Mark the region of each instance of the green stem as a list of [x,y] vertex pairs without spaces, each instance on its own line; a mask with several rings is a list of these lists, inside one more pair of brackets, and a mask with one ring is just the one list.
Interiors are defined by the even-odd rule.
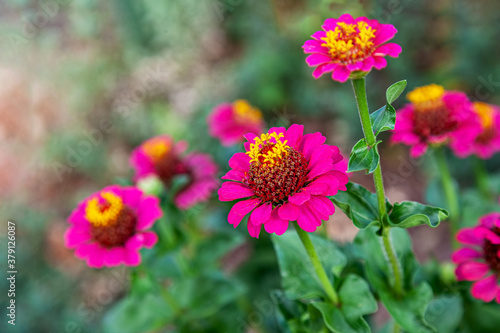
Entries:
[[477,185],[480,191],[485,198],[489,198],[491,197],[491,193],[489,189],[488,182],[488,175],[483,160],[477,157],[474,157],[474,171]]
[[[390,227],[387,223],[384,217],[387,214],[386,203],[382,172],[380,162],[373,174],[374,183],[376,191],[379,213],[379,217],[381,221],[383,230],[382,234],[384,249],[388,256],[394,277],[394,288],[397,294],[401,295],[403,293],[402,276],[401,266],[400,266],[396,255],[391,243],[389,231]],[[367,145],[376,149],[376,140],[370,118],[368,104],[366,95],[365,80],[364,78],[360,78],[351,80],[356,101],[363,132]]]
[[160,291],[163,298],[172,309],[175,313],[177,313],[181,310],[181,306],[180,305],[174,297],[168,292],[167,288],[160,286]]
[[339,305],[339,298],[337,294],[329,280],[316,252],[314,246],[311,241],[307,232],[303,230],[295,223],[295,227],[297,231],[297,233],[303,244],[314,268],[319,279],[327,295],[334,305]]
[[441,178],[443,188],[450,216],[449,216],[451,235],[453,248],[457,248],[458,244],[455,238],[455,236],[458,231],[458,227],[459,205],[457,193],[454,186],[452,177],[450,173],[446,159],[444,148],[440,147],[435,149],[436,160]]

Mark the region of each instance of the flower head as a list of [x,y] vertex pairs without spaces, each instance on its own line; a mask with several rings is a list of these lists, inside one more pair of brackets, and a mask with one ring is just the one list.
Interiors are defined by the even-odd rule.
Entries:
[[132,152],[130,162],[135,170],[135,182],[155,174],[168,189],[175,177],[183,176],[187,176],[187,182],[185,186],[179,190],[174,199],[177,206],[182,209],[187,209],[196,204],[208,200],[211,194],[219,185],[219,181],[216,177],[218,170],[217,166],[212,159],[210,155],[201,153],[193,152],[183,156],[183,152],[188,148],[186,143],[181,141],[176,143],[169,137],[165,135],[161,135],[152,138],[146,141]]
[[301,228],[311,233],[334,213],[334,206],[326,196],[333,196],[340,190],[345,190],[348,178],[344,172],[335,170],[335,165],[343,159],[337,147],[324,144],[326,138],[319,133],[303,134],[303,126],[294,124],[287,130],[282,127],[275,127],[260,136],[253,134],[246,134],[245,153],[236,153],[229,161],[230,171],[221,179],[227,179],[218,192],[220,201],[232,201],[238,199],[245,199],[236,203],[229,213],[228,222],[236,228],[244,217],[250,213],[247,225],[251,237],[258,237],[262,226],[269,233],[283,234],[287,229],[290,221],[296,221]]
[[237,100],[231,104],[227,103],[221,104],[215,107],[211,114],[208,116],[207,120],[210,135],[219,139],[224,146],[230,146],[240,142],[244,141],[243,135],[247,133],[261,133],[265,125],[262,114],[260,110],[252,106],[245,100]]
[[481,102],[474,102],[472,105],[473,110],[476,114],[478,119],[476,123],[476,128],[473,129],[472,135],[456,137],[454,141],[451,144],[454,153],[460,157],[465,157],[474,154],[484,159],[490,158],[495,153],[500,151],[500,109],[496,106]]
[[417,88],[407,94],[407,98],[411,103],[406,105],[398,112],[395,126],[392,137],[392,142],[401,142],[412,147],[410,153],[412,157],[419,157],[425,153],[429,145],[434,144],[441,144],[459,137],[464,138],[474,136],[477,132],[477,118],[472,111],[471,104],[466,95],[460,92],[447,91],[441,86],[433,84]]
[[139,251],[142,247],[151,248],[158,241],[155,233],[147,230],[163,215],[157,198],[145,195],[138,189],[134,187],[122,187],[113,185],[93,194],[81,202],[68,218],[70,225],[65,234],[65,243],[68,248],[75,249],[75,255],[79,258],[85,260],[90,267],[116,266],[122,264],[130,266],[137,266],[141,260]]
[[482,217],[478,226],[471,228],[463,228],[457,235],[457,240],[466,246],[454,252],[452,258],[454,263],[458,265],[455,272],[458,280],[475,281],[472,286],[471,292],[474,297],[485,302],[489,302],[495,299],[497,303],[500,303],[500,288],[499,284],[500,270],[500,213],[491,213]]
[[349,14],[344,14],[337,19],[332,18],[325,20],[321,31],[317,31],[310,37],[314,38],[305,42],[303,46],[304,52],[309,55],[306,59],[307,64],[312,67],[316,67],[313,73],[313,78],[318,78],[325,73],[332,73],[332,79],[343,83],[350,78],[363,77],[374,67],[379,70],[386,67],[387,63],[385,56],[398,57],[401,52],[401,47],[394,43],[385,43],[394,37],[397,31],[393,25],[387,24],[381,24],[376,20],[370,20],[365,17],[359,17],[355,19]]

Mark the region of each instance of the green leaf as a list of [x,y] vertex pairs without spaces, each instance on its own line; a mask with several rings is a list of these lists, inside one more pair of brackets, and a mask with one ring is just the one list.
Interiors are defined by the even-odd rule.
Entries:
[[382,302],[391,315],[405,331],[419,333],[435,332],[434,328],[424,319],[424,314],[433,297],[432,291],[429,285],[425,282],[416,283],[416,274],[419,267],[418,263],[415,258],[411,246],[411,240],[406,230],[398,228],[391,229],[391,242],[394,246],[399,261],[402,265],[404,277],[404,286],[405,292],[403,296],[398,296],[393,293],[393,278],[391,273],[392,269],[387,262],[385,252],[382,247],[380,237],[376,235],[376,228],[368,228],[359,232],[355,239],[355,243],[360,249],[358,252],[364,260],[367,279],[379,295]]
[[459,325],[462,320],[463,312],[464,312],[462,298],[458,295],[444,294],[433,300],[429,305],[425,314],[425,319],[435,327],[439,333],[451,333],[456,332]]
[[354,320],[367,314],[375,313],[377,310],[377,303],[371,292],[367,283],[365,280],[358,276],[350,273],[345,279],[340,287],[339,294],[342,306],[342,311],[347,319]]
[[374,112],[370,114],[370,118],[373,128],[376,137],[380,132],[381,132],[395,129],[396,111],[391,105],[387,104]]
[[[303,245],[295,231],[291,230],[280,236],[272,235],[272,239],[275,249],[282,279],[282,285],[286,295],[290,299],[307,299],[326,296]],[[347,261],[345,256],[335,245],[332,241],[311,234],[310,236],[317,253],[326,272],[338,275],[346,265]]]
[[393,103],[402,93],[405,90],[407,83],[406,79],[395,83],[390,86],[386,91],[386,98],[387,102],[389,105]]
[[318,302],[314,302],[310,304],[320,312],[326,325],[332,332],[341,333],[350,333],[371,332],[370,328],[364,319],[361,317],[352,320],[348,320],[344,315],[342,311],[331,303]]
[[389,215],[389,223],[393,226],[401,228],[408,228],[420,225],[427,225],[434,228],[438,226],[440,222],[446,220],[449,215],[446,210],[436,207],[421,204],[417,202],[407,201],[399,203],[395,203],[392,210]]
[[[355,183],[349,182],[347,185],[347,191],[341,191],[331,198],[331,199],[353,222],[355,226],[361,229],[364,229],[372,225],[377,226],[381,226],[378,215],[378,203],[376,194],[372,193],[362,186]],[[390,203],[385,203],[389,211],[391,207]]]
[[380,158],[379,154],[376,147],[379,142],[378,142],[372,147],[367,146],[365,139],[360,139],[355,145],[352,149],[349,159],[348,166],[348,172],[351,172],[363,170],[367,170],[367,173],[373,173],[379,164]]
[[106,314],[103,321],[103,331],[111,333],[119,332],[126,333],[131,333],[153,331],[162,327],[168,322],[172,320],[173,313],[163,300],[158,294],[148,294],[141,297],[130,295],[120,301],[110,310]]

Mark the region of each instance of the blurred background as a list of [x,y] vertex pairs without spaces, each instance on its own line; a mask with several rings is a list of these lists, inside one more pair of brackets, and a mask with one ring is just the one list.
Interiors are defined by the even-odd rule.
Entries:
[[[404,50],[398,59],[389,58],[387,69],[370,73],[367,83],[370,106],[373,111],[384,104],[386,87],[397,80],[408,79],[407,92],[417,86],[434,83],[465,92],[473,99],[500,104],[500,24],[500,1],[406,0],[351,1],[345,0],[161,0],[112,0],[1,0],[0,5],[0,214],[2,226],[9,220],[17,222],[17,332],[121,332],[111,324],[118,319],[109,317],[108,310],[128,289],[127,269],[123,268],[97,270],[89,268],[64,247],[63,235],[67,225],[66,218],[79,201],[108,184],[123,182],[133,175],[128,160],[131,150],[149,137],[163,132],[188,141],[191,148],[213,154],[222,172],[228,168],[227,159],[240,148],[224,149],[208,135],[205,117],[217,103],[243,98],[262,110],[269,125],[304,124],[306,132],[320,131],[346,154],[361,135],[350,85],[334,82],[327,76],[314,81],[301,48],[304,41],[321,26],[324,19],[348,12],[355,16],[367,16],[396,26],[399,32],[394,39]],[[225,272],[248,285],[240,290],[236,301],[245,311],[237,313],[229,303],[220,325],[229,332],[273,331],[273,319],[263,315],[255,329],[248,329],[252,311],[268,298],[270,291],[280,287],[275,256],[267,236],[254,242],[240,229],[241,241],[220,262]],[[441,203],[432,157],[417,161],[409,159],[406,147],[383,143],[381,154],[390,201],[409,199],[424,202]],[[449,260],[447,225],[443,224],[437,231],[416,227],[412,235],[419,259]],[[216,197],[202,209],[210,211],[201,223],[209,234],[213,230],[232,231],[225,218],[229,206],[217,205]],[[340,242],[351,241],[357,231],[339,211],[327,225],[329,235]],[[461,184],[466,198],[475,199],[466,189],[474,186],[470,162],[450,157],[455,177]],[[499,155],[486,163],[494,184],[500,184]],[[357,174],[351,179],[372,189],[370,178]],[[7,283],[1,280],[0,308],[4,308]],[[2,254],[6,247],[6,226],[0,230]],[[469,218],[472,225],[481,210],[475,209]],[[6,320],[1,319],[0,332],[6,331]],[[400,107],[406,102],[403,96],[393,106]]]

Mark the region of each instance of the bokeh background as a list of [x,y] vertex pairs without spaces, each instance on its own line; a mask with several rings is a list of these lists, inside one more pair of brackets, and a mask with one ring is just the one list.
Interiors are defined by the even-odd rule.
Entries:
[[[88,268],[64,248],[63,235],[67,224],[65,219],[80,200],[108,184],[124,182],[133,174],[127,160],[131,150],[149,137],[163,132],[188,141],[193,149],[213,154],[222,171],[227,169],[227,158],[239,148],[224,149],[208,136],[205,117],[217,103],[243,98],[261,109],[269,125],[304,124],[307,132],[321,131],[347,155],[361,134],[350,85],[337,83],[326,77],[314,81],[300,45],[329,17],[336,17],[346,12],[358,17],[362,15],[395,25],[399,32],[393,40],[404,48],[398,59],[389,59],[387,69],[370,74],[367,82],[370,106],[373,111],[384,104],[386,87],[397,80],[408,79],[408,91],[419,85],[435,83],[466,92],[474,100],[500,104],[500,1],[406,0],[351,1],[345,0],[112,0],[1,0],[0,8],[0,246],[6,254],[6,220],[17,222],[17,332],[120,332],[113,322],[127,319],[114,317],[107,311],[126,293],[128,281],[126,268],[97,270]],[[243,285],[234,304],[229,304],[207,321],[220,332],[271,332],[275,330],[274,318],[258,307],[265,307],[271,291],[280,287],[275,255],[267,236],[255,242],[241,231],[233,231],[226,221],[227,206],[218,205],[214,195],[213,201],[196,209],[209,211],[199,222],[206,234],[228,231],[241,236],[238,244],[219,261],[225,272]],[[381,150],[388,195],[393,202],[406,199],[443,205],[432,156],[416,161],[410,160],[406,147],[389,145],[386,133]],[[411,233],[420,259],[449,260],[447,225],[443,224],[436,230],[416,228]],[[474,186],[472,163],[449,156],[455,177],[464,189],[462,194],[477,206],[468,217],[472,225],[483,207],[467,189]],[[357,231],[339,211],[327,225],[329,235],[341,242],[350,241]],[[500,155],[486,162],[494,184],[500,184]],[[0,282],[0,308],[4,309],[7,284],[3,278]],[[352,179],[371,188],[370,178],[357,173]],[[3,318],[0,323],[0,332],[10,329]],[[404,102],[403,96],[394,105],[399,108]],[[2,258],[0,265],[3,272],[7,261]],[[161,269],[169,271],[166,263]]]

